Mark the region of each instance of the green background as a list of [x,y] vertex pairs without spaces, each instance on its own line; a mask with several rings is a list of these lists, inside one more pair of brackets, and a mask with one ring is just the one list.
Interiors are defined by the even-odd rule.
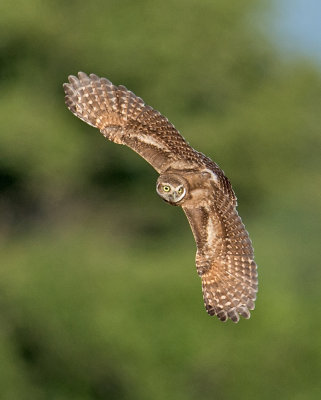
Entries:
[[[283,56],[272,44],[264,28],[269,11],[265,1],[243,0],[215,1],[211,0],[71,1],[17,0],[0,4],[0,243],[0,398],[7,400],[192,399],[321,399],[320,280],[320,177],[321,73],[311,60]],[[98,131],[75,118],[65,107],[62,83],[80,70],[107,77],[116,84],[123,84],[169,118],[193,147],[214,159],[231,179],[239,201],[239,211],[253,241],[260,280],[258,299],[250,320],[224,324],[206,314],[203,305],[200,282],[194,266],[195,246],[187,221],[181,209],[170,207],[159,199],[155,191],[156,172],[131,150],[106,141]]]

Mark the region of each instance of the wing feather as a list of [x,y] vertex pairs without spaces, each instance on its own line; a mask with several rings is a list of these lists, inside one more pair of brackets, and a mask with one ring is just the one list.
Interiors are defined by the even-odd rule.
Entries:
[[69,83],[64,84],[66,105],[72,113],[90,125],[99,129],[105,137],[116,143],[127,145],[143,157],[160,173],[166,170],[173,161],[178,161],[181,168],[192,167],[200,164],[197,154],[176,129],[165,117],[151,107],[145,104],[142,99],[130,91],[126,87],[113,85],[110,81],[93,74],[87,75],[80,71],[77,77],[69,75]]
[[196,168],[203,168],[215,175],[224,193],[236,204],[236,199],[229,181],[217,164],[203,154],[193,149],[173,125],[160,112],[145,104],[143,100],[130,91],[124,86],[113,85],[107,78],[101,78],[94,74],[87,75],[83,72],[79,72],[77,77],[72,75],[68,77],[69,82],[63,85],[66,94],[65,99],[66,105],[73,114],[90,125],[99,129],[106,138],[116,143],[128,146],[140,155],[160,173],[165,172],[169,167],[178,170]]
[[250,310],[253,310],[257,291],[257,272],[254,260],[253,249],[249,236],[237,212],[235,204],[220,190],[216,190],[211,196],[207,196],[208,202],[204,202],[199,207],[183,205],[183,209],[189,221],[197,244],[196,263],[197,270],[202,280],[202,288],[205,307],[209,315],[215,315],[223,321],[230,319],[234,322],[238,322],[240,315],[246,318],[250,318]]

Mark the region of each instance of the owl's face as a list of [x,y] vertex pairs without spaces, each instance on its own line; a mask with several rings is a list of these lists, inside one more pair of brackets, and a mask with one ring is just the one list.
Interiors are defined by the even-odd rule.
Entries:
[[160,175],[157,181],[156,190],[160,197],[167,202],[173,205],[178,205],[178,203],[182,201],[186,195],[187,191],[187,182],[181,177],[177,175],[171,174],[163,174],[165,175]]

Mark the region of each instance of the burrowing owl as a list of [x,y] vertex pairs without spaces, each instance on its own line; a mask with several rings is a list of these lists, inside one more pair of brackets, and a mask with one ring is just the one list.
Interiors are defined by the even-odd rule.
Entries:
[[215,315],[222,321],[230,319],[234,322],[239,322],[239,314],[248,319],[254,306],[257,290],[257,269],[254,261],[253,250],[249,236],[236,210],[237,201],[229,181],[217,164],[201,153],[193,149],[167,119],[157,111],[145,104],[143,100],[122,86],[115,86],[108,80],[92,74],[88,76],[80,71],[77,77],[69,75],[69,83],[64,84],[66,106],[76,116],[92,126],[98,128],[106,138],[116,143],[129,146],[151,164],[160,175],[157,181],[156,190],[160,197],[170,204],[182,207],[188,219],[197,245],[196,260],[196,269],[201,278],[205,307],[209,315]]

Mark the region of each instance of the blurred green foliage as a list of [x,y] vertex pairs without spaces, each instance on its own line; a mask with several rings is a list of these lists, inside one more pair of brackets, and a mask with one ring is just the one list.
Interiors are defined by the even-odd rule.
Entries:
[[[185,399],[317,399],[321,398],[320,283],[320,212],[320,164],[321,86],[320,71],[308,60],[287,60],[277,53],[258,27],[264,19],[265,2],[251,0],[222,2],[189,0],[169,1],[59,1],[19,0],[0,4],[0,113],[1,117],[0,158],[1,267],[0,274],[0,398],[6,400]],[[200,284],[194,265],[195,244],[182,211],[160,201],[155,193],[156,172],[130,150],[107,142],[97,131],[73,117],[64,105],[62,83],[79,70],[108,77],[116,84],[124,84],[171,120],[193,146],[218,162],[232,181],[240,202],[239,209],[253,240],[260,277],[260,288],[256,309],[249,321],[223,324],[207,315],[203,308]]]

